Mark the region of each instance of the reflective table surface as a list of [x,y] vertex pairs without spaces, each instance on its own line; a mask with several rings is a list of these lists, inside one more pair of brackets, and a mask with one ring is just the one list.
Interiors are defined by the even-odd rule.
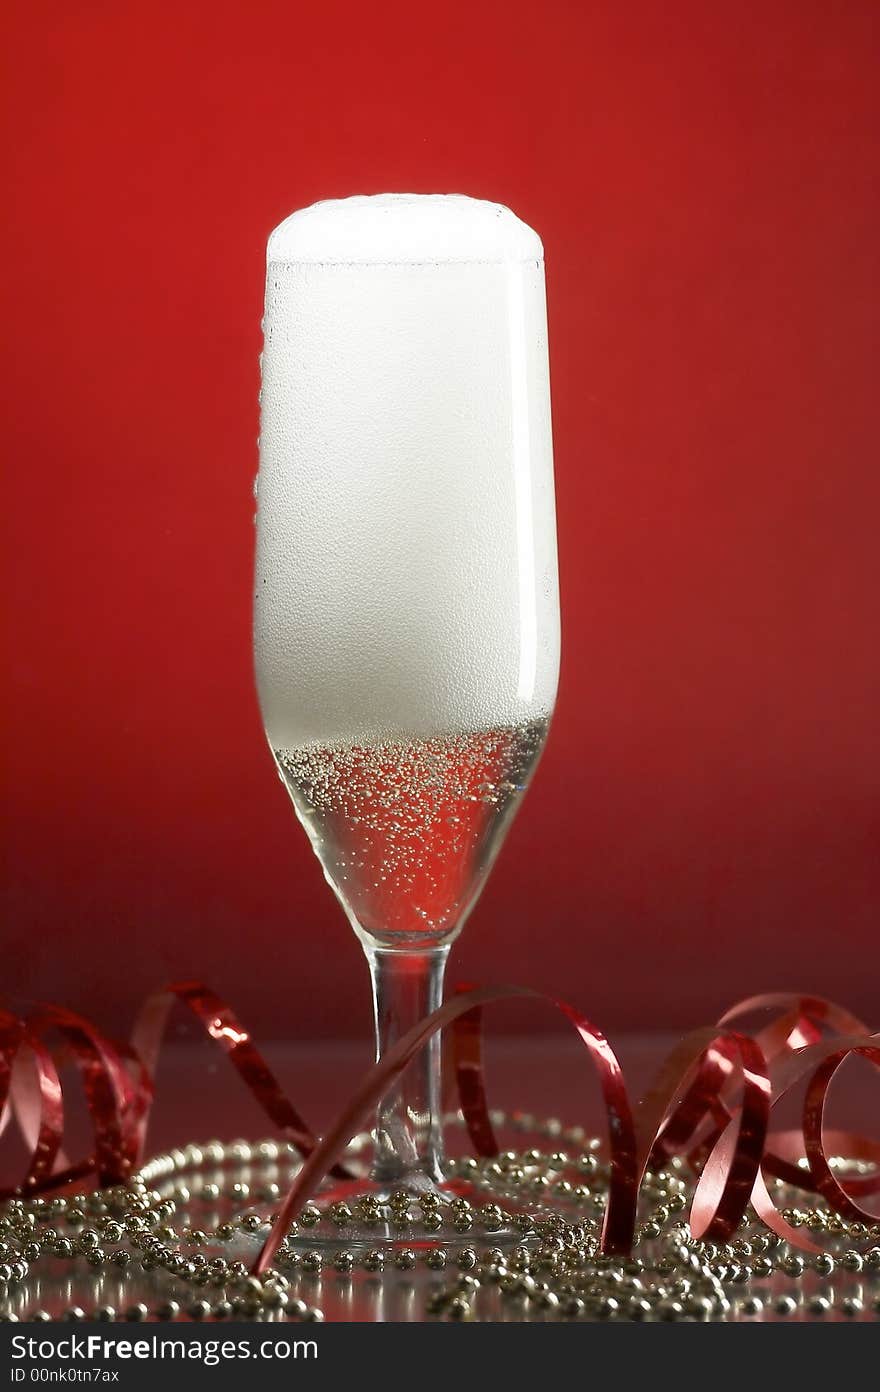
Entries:
[[[148,1148],[150,1155],[193,1142],[255,1140],[271,1135],[271,1127],[221,1054],[206,1043],[175,1042],[166,1048],[161,1062]],[[487,1056],[487,1078],[491,1105],[581,1125],[589,1136],[602,1134],[602,1100],[578,1041],[541,1036],[532,1039],[510,1038],[493,1041]],[[459,1275],[451,1266],[447,1271],[397,1270],[390,1263],[382,1273],[335,1271],[329,1259],[320,1273],[291,1273],[289,1294],[319,1308],[327,1321],[416,1321],[432,1318],[431,1301]],[[175,1293],[167,1273],[141,1270],[136,1260],[123,1273],[114,1268],[91,1269],[83,1259],[41,1258],[22,1293],[10,1287],[5,1308],[21,1317],[38,1305],[56,1320],[73,1306],[90,1311],[109,1304],[121,1313],[142,1302],[151,1311],[170,1298],[180,1299],[183,1319],[195,1293],[190,1286]],[[777,1270],[770,1280],[756,1281],[731,1294],[727,1320],[869,1320],[878,1318],[880,1273],[836,1270],[830,1279],[816,1276],[807,1263],[806,1273],[794,1281]],[[329,1124],[371,1062],[366,1043],[319,1042],[309,1045],[263,1047],[286,1093],[318,1133]],[[674,1039],[667,1036],[615,1040],[633,1098],[637,1097]],[[557,1311],[536,1311],[534,1304],[505,1295],[486,1282],[473,1297],[473,1318],[514,1322],[558,1319]],[[199,1181],[210,1195],[213,1179],[254,1188],[274,1178],[263,1162],[258,1173],[243,1163],[233,1176],[200,1172]],[[856,1086],[842,1086],[835,1098],[841,1124],[858,1127],[866,1093]],[[242,1234],[216,1253],[251,1264],[259,1238]],[[206,1228],[227,1216],[220,1198],[211,1213],[208,1201],[198,1221]],[[13,1179],[16,1158],[4,1141],[2,1180]],[[70,1154],[82,1154],[89,1148],[86,1131],[68,1139]],[[282,1189],[288,1176],[283,1167],[273,1174]],[[786,1295],[796,1302],[782,1313],[778,1307]],[[829,1307],[816,1310],[815,1296],[823,1296]]]

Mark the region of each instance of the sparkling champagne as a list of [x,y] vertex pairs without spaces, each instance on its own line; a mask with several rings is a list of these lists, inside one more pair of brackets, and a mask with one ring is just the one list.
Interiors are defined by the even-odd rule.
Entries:
[[290,217],[270,237],[266,283],[254,624],[256,672],[265,734],[330,883],[362,937],[399,944],[448,940],[460,926],[484,880],[538,757],[555,699],[560,652],[543,256],[539,237],[504,207],[456,196],[391,195],[318,204]]
[[493,863],[508,825],[524,793],[546,737],[546,719],[477,732],[412,740],[386,740],[373,745],[333,744],[274,751],[279,769],[325,873],[356,930],[387,946],[443,941],[459,931]]

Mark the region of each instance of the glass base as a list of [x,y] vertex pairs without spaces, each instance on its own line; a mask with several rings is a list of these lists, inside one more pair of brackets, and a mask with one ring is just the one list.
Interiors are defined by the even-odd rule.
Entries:
[[[504,1252],[539,1239],[536,1227],[548,1214],[537,1205],[526,1210],[501,1200],[487,1188],[458,1177],[437,1185],[426,1179],[416,1187],[385,1185],[360,1178],[326,1184],[305,1207],[285,1239],[279,1263],[283,1268],[285,1252],[298,1259],[314,1255],[331,1262],[338,1255],[344,1266],[347,1253],[355,1258],[374,1250],[386,1256],[410,1253],[419,1261],[428,1260],[433,1251],[459,1256],[472,1250],[478,1262],[493,1250]],[[269,1232],[268,1226],[258,1236],[262,1241]]]

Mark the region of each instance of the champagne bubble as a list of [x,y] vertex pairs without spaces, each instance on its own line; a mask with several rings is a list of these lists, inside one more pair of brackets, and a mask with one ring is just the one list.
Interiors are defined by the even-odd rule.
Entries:
[[547,732],[546,719],[465,734],[354,745],[339,744],[274,751],[278,767],[325,872],[354,925],[385,943],[438,940],[456,933],[480,889],[538,759]]

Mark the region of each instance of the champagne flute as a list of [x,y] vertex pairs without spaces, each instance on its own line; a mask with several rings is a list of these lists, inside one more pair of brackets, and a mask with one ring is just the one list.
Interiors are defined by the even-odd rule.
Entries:
[[[440,1003],[445,961],[488,875],[541,753],[555,700],[559,658],[559,616],[543,252],[539,237],[506,207],[455,195],[384,195],[323,202],[293,214],[272,233],[268,245],[262,376],[254,631],[257,685],[266,734],[279,772],[329,882],[364,949],[372,977],[377,1057]],[[372,1180],[388,1189],[431,1190],[442,1178],[439,1100],[440,1042],[435,1038],[382,1099],[375,1122]]]

